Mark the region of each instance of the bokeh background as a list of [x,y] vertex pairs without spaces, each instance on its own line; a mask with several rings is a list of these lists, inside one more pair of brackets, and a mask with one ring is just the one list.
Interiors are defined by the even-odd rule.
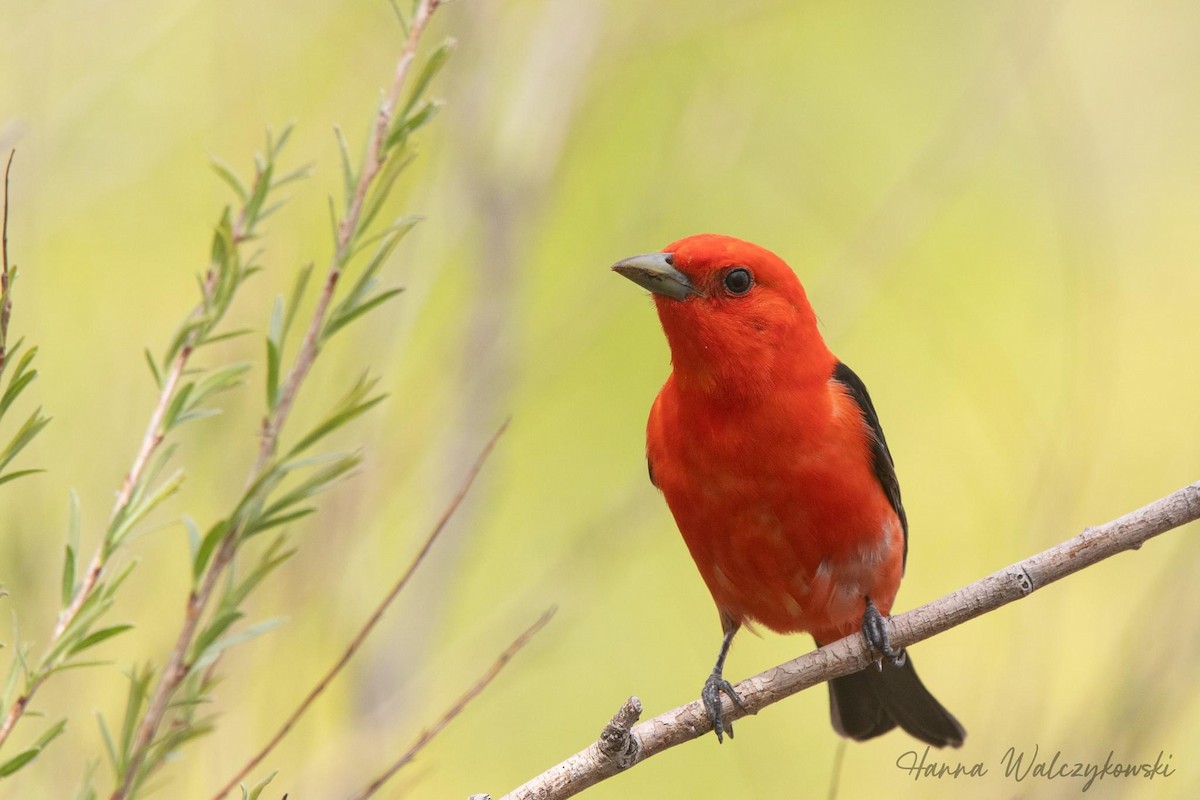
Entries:
[[[294,532],[301,551],[253,600],[257,618],[287,617],[284,627],[229,654],[216,698],[219,732],[189,747],[163,775],[159,797],[205,798],[267,737],[335,657],[404,566],[488,436],[510,414],[512,423],[457,523],[350,669],[268,762],[279,773],[266,796],[345,797],[379,772],[548,605],[558,616],[479,699],[380,795],[426,799],[503,793],[586,745],[630,693],[653,715],[695,698],[718,646],[718,618],[643,464],[644,417],[669,364],[649,299],[607,266],[695,231],[723,231],[760,242],[786,257],[806,284],[832,348],[869,383],[896,458],[912,529],[911,558],[898,609],[922,603],[1200,478],[1200,156],[1200,6],[1192,2],[827,3],[598,0],[457,0],[438,13],[428,43],[453,35],[460,47],[435,89],[446,101],[393,205],[429,218],[397,251],[387,275],[407,292],[336,342],[320,361],[296,420],[313,419],[366,366],[381,375],[390,399],[341,437],[344,447],[366,442],[367,465]],[[0,8],[0,146],[15,147],[9,249],[22,270],[12,328],[42,349],[32,396],[55,418],[21,463],[49,471],[0,488],[0,602],[35,649],[52,628],[70,489],[81,497],[86,545],[95,542],[146,422],[153,391],[140,351],[161,348],[188,308],[226,190],[206,165],[213,153],[246,171],[267,127],[298,122],[285,162],[316,167],[267,228],[265,264],[238,303],[235,323],[260,329],[300,264],[328,261],[327,195],[340,191],[334,124],[358,147],[400,47],[401,31],[384,1],[5,0]],[[912,649],[924,679],[968,727],[969,740],[950,760],[987,766],[987,777],[915,781],[894,764],[917,743],[897,733],[846,750],[839,797],[1055,797],[1080,791],[1080,780],[1006,780],[1000,760],[1008,748],[1083,761],[1172,759],[1173,777],[1098,781],[1091,797],[1195,797],[1200,790],[1200,626],[1194,528],[1175,532]],[[261,364],[222,417],[196,424],[182,438],[188,484],[127,554],[140,560],[111,617],[139,627],[104,647],[112,665],[60,675],[38,695],[38,710],[71,718],[67,732],[32,766],[0,786],[3,798],[68,797],[103,749],[93,713],[118,714],[130,665],[163,659],[183,610],[187,556],[180,514],[211,522],[226,510],[252,461],[262,393],[261,346],[257,336],[224,352]],[[821,687],[739,723],[736,742],[694,741],[589,791],[587,798],[825,797],[838,751]],[[808,650],[808,637],[740,636],[726,674],[742,678]],[[17,741],[31,741],[45,721],[27,718]]]

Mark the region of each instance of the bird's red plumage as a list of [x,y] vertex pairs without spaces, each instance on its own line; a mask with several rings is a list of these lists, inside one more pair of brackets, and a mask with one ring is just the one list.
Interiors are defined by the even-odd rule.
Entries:
[[[655,294],[659,316],[671,348],[672,372],[653,405],[648,425],[647,452],[655,476],[696,564],[721,612],[734,622],[756,621],[778,632],[808,631],[819,641],[831,641],[859,629],[866,596],[885,614],[889,613],[904,569],[904,529],[872,467],[871,433],[856,402],[831,375],[837,361],[820,336],[814,314],[798,278],[782,260],[764,248],[730,237],[707,234],[680,240],[663,249],[700,294],[683,302]],[[744,296],[730,296],[721,285],[722,276],[734,265],[751,269],[755,289]]]

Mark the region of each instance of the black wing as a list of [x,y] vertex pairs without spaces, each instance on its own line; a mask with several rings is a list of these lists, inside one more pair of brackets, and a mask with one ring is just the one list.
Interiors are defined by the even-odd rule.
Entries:
[[900,490],[892,458],[876,412],[864,383],[850,368],[840,361],[834,368],[832,379],[843,385],[858,406],[863,418],[873,433],[872,451],[873,459],[873,470],[890,503],[900,520],[904,535],[904,563],[906,564],[908,537],[908,525],[905,511],[902,504]]

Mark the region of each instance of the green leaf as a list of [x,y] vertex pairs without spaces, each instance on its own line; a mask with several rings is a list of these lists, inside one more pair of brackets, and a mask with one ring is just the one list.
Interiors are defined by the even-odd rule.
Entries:
[[284,525],[314,513],[317,509],[308,507],[276,516],[260,518],[255,520],[253,526],[247,528],[244,534],[246,538],[256,535],[272,528]]
[[366,202],[358,224],[357,231],[364,231],[368,229],[382,208],[399,176],[407,166],[415,159],[415,153],[410,153],[399,159],[390,158],[385,164],[376,180],[374,187]]
[[356,188],[357,178],[351,163],[347,141],[340,127],[335,126],[334,130],[339,150],[343,180],[344,206],[348,209],[352,203]]
[[216,547],[227,533],[229,528],[227,520],[220,520],[212,526],[202,539],[193,560],[193,581],[198,581],[205,571]]
[[163,385],[161,373],[149,348],[145,348],[144,353],[145,359],[154,379],[156,388],[161,389]]
[[140,498],[142,487],[148,485],[148,481],[144,479],[125,513],[114,519],[105,540],[109,550],[119,545],[131,531],[146,515],[178,490],[184,481],[185,475],[182,469],[177,469],[172,475],[159,484],[148,497]]
[[385,395],[367,398],[377,383],[378,379],[368,379],[364,374],[333,408],[330,415],[293,446],[285,458],[289,459],[299,454],[333,431],[365,412],[384,399]]
[[45,472],[47,470],[41,469],[26,469],[5,473],[0,476],[0,485],[19,478],[29,475]]
[[266,341],[267,349],[266,394],[267,407],[274,412],[278,402],[280,369],[281,365],[281,356],[279,346],[269,336]]
[[25,352],[19,361],[12,376],[9,381],[6,389],[0,397],[0,418],[4,415],[10,406],[27,386],[37,377],[37,371],[30,368],[31,363],[37,352],[38,347],[33,347]]
[[117,750],[116,744],[106,723],[99,711],[95,711],[96,715],[110,763],[115,773],[119,775],[122,771],[121,766],[122,762]]
[[14,773],[34,760],[40,753],[40,749],[36,748],[32,748],[24,751],[0,765],[0,778],[6,777]]
[[0,453],[0,470],[7,466],[18,453],[27,446],[38,433],[50,422],[51,418],[42,416],[40,405],[25,421],[5,448]]
[[35,741],[34,746],[39,749],[43,749],[55,739],[64,732],[67,722],[65,718],[60,720],[49,728]]
[[445,66],[456,47],[458,43],[452,38],[448,38],[431,54],[413,85],[409,95],[409,99],[397,118],[402,119],[407,118],[424,94],[430,83],[440,70]]
[[218,656],[229,648],[242,644],[264,634],[278,627],[286,620],[282,617],[276,617],[258,623],[230,636],[220,638],[200,651],[201,655],[195,663],[195,668],[204,669]]
[[388,150],[399,147],[403,147],[409,136],[416,132],[434,118],[441,109],[442,103],[435,101],[426,100],[422,102],[416,111],[410,115],[398,121],[393,127],[386,140],[386,146]]
[[66,551],[62,576],[61,595],[61,604],[63,608],[69,606],[74,596],[75,589],[76,567],[76,558],[74,549],[69,542],[65,547]]
[[245,186],[230,166],[223,161],[213,155],[210,159],[210,164],[214,171],[227,183],[237,196],[241,202],[245,202],[248,196],[248,192]]
[[286,313],[279,338],[281,352],[302,301],[305,290],[314,266],[310,263],[299,272],[286,308]]
[[383,292],[335,317],[331,316],[322,333],[323,341],[328,339],[351,322],[398,295],[404,291],[402,287],[398,287]]
[[262,555],[254,570],[237,586],[228,590],[221,602],[231,607],[239,607],[251,591],[269,574],[295,554],[295,548],[289,549],[283,549],[287,541],[287,534],[281,532]]
[[170,402],[166,411],[161,425],[160,432],[165,434],[176,426],[177,420],[195,387],[195,383],[189,382],[180,387]]
[[66,719],[62,719],[46,730],[37,740],[32,747],[22,752],[0,765],[0,778],[6,777],[14,773],[31,762],[56,738],[64,731],[66,724]]
[[274,163],[268,162],[262,169],[255,182],[252,193],[243,210],[244,217],[247,221],[247,231],[253,230],[254,224],[259,219],[259,214],[270,190],[272,174],[274,169]]
[[228,628],[244,616],[242,612],[235,609],[231,609],[217,614],[213,620],[197,637],[193,649],[192,662],[198,661],[205,656],[207,650]]
[[303,480],[296,486],[272,503],[263,514],[264,517],[270,518],[286,511],[292,506],[304,501],[322,492],[339,479],[343,477],[361,463],[361,455],[354,454],[342,456],[330,466],[315,472]]
[[86,636],[68,650],[67,656],[69,657],[133,628],[135,626],[127,623],[115,625],[95,631]]
[[253,787],[248,792],[243,784],[240,786],[242,793],[242,800],[259,800],[261,794],[265,788],[277,774],[277,770],[273,772]]

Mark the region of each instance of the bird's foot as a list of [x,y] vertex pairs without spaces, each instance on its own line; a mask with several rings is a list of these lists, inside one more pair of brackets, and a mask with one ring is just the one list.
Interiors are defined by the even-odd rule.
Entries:
[[[871,600],[867,597],[865,611],[862,619],[861,628],[863,634],[872,653],[878,653],[894,667],[903,666],[906,661],[906,652],[902,649],[898,651],[891,648],[885,620]],[[881,662],[877,661],[877,667],[882,668]]]
[[726,732],[731,740],[734,735],[731,722],[725,722],[721,695],[723,694],[729,698],[737,709],[745,713],[746,709],[741,699],[730,682],[724,679],[720,671],[714,670],[707,680],[701,692],[701,698],[707,714],[719,742],[723,742],[723,737]]

